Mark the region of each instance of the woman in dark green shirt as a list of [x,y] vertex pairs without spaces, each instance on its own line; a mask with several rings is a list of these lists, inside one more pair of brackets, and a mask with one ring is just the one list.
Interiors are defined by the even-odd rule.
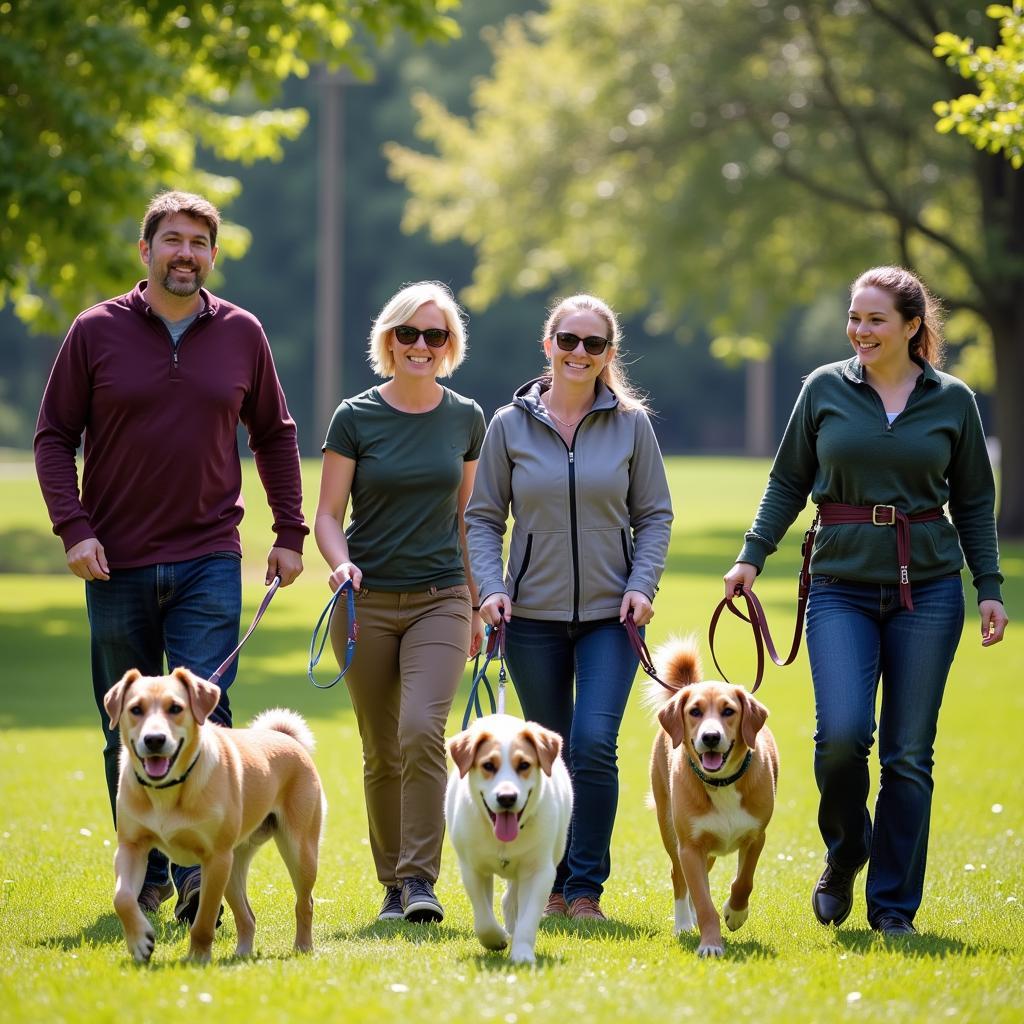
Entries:
[[[737,561],[724,578],[727,596],[749,588],[810,496],[822,516],[812,559],[806,635],[816,700],[815,773],[820,794],[819,827],[826,846],[826,866],[812,893],[813,912],[822,924],[841,924],[852,910],[854,878],[867,863],[867,923],[886,935],[911,933],[922,895],[931,804],[933,743],[943,691],[963,626],[964,600],[960,574],[965,555],[978,595],[983,647],[1000,642],[1006,625],[994,516],[995,487],[980,419],[972,392],[956,378],[936,370],[941,350],[937,305],[917,277],[900,267],[879,267],[865,272],[853,283],[847,333],[855,353],[853,359],[820,367],[809,375],[795,405],[755,519]],[[876,690],[882,682],[879,728],[880,783],[873,821],[867,807],[869,784],[868,755],[874,739]]]
[[[439,384],[437,378],[451,374],[465,356],[465,337],[461,312],[445,285],[426,281],[402,289],[385,306],[375,322],[370,341],[370,361],[385,383],[344,401],[335,412],[325,442],[320,495],[313,532],[330,570],[332,590],[351,578],[356,595],[359,638],[346,678],[363,745],[364,783],[372,854],[385,894],[379,919],[402,918],[423,922],[443,920],[443,909],[434,892],[440,864],[446,772],[444,733],[448,714],[468,656],[477,652],[483,631],[466,556],[464,510],[471,492],[485,427],[480,406]],[[346,652],[345,616],[335,616],[330,633],[341,664]],[[342,528],[351,499],[351,521]]]

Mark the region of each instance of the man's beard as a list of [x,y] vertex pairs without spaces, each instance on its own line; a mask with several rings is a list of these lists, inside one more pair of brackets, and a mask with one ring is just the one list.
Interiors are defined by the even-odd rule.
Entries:
[[181,297],[185,297],[195,294],[205,281],[205,277],[202,273],[198,265],[179,265],[178,268],[194,270],[194,277],[186,281],[175,280],[172,275],[174,269],[169,267],[162,283],[165,290],[174,295]]

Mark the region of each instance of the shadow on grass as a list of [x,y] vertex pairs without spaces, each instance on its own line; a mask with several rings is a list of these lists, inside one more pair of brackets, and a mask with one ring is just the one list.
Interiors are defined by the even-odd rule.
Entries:
[[[41,948],[52,948],[68,950],[78,949],[85,945],[102,946],[124,944],[124,935],[120,921],[115,912],[111,911],[98,916],[92,923],[75,933],[43,938],[36,945]],[[171,919],[150,920],[156,935],[157,946],[163,943],[172,944],[178,943],[186,933],[185,926]]]
[[473,937],[472,929],[467,927],[458,927],[448,924],[432,924],[407,922],[401,919],[377,921],[351,929],[337,929],[328,937],[333,940],[390,940],[403,941],[413,945],[434,944]]
[[983,952],[992,953],[992,947],[967,943],[958,939],[921,933],[889,937],[883,936],[869,928],[854,928],[837,931],[836,942],[847,950],[857,953],[876,953],[884,949],[892,953],[912,958],[945,958],[951,956],[976,956]]
[[[723,957],[706,959],[720,959],[724,961],[739,961],[776,959],[779,955],[779,951],[774,947],[753,939],[738,940],[727,936],[723,941],[724,951]],[[675,940],[677,945],[682,951],[691,953],[697,959],[697,950],[700,944],[699,933],[695,931],[677,936]]]

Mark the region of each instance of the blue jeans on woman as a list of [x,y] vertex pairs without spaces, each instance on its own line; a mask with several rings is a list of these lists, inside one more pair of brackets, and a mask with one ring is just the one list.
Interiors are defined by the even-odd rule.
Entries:
[[[866,887],[868,923],[874,925],[886,914],[894,914],[911,923],[921,902],[926,862],[932,793],[933,746],[943,691],[964,623],[964,593],[959,575],[912,583],[913,612],[900,607],[898,586],[857,583],[817,574],[812,579],[807,615],[806,635],[816,702],[815,775],[820,794],[819,826],[831,864],[848,871],[869,863]],[[878,721],[880,780],[873,825],[867,804],[869,788],[868,756],[874,740],[876,693],[881,679],[882,695]]]
[[[104,754],[107,787],[116,824],[116,797],[119,771],[120,737],[117,727],[111,729],[102,703],[106,693],[129,669],[136,668],[144,675],[160,675],[180,665],[207,679],[237,645],[241,603],[240,555],[233,552],[219,552],[191,560],[111,571],[109,581],[86,581],[86,600],[91,632],[91,657],[94,694],[106,739]],[[209,720],[230,728],[232,723],[227,691],[238,669],[235,661],[220,678],[221,697]],[[162,885],[168,881],[168,860],[162,852],[151,850],[145,882]],[[183,878],[195,868],[174,866],[173,874],[179,892]]]
[[574,805],[565,856],[557,869],[553,892],[561,892],[568,903],[584,895],[599,898],[610,872],[610,844],[618,800],[617,737],[638,664],[625,629],[617,619],[575,623],[523,619],[514,615],[506,629],[507,665],[525,717],[559,733],[563,739],[563,754],[573,783]]

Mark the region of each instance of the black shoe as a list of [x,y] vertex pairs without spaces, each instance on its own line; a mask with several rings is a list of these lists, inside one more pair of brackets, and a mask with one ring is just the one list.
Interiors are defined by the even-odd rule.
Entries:
[[402,880],[401,899],[404,919],[417,923],[430,923],[443,921],[444,911],[434,892],[432,884],[425,878],[416,877]]
[[826,858],[826,865],[812,893],[812,906],[815,916],[821,924],[839,926],[847,919],[853,907],[853,888],[856,877],[863,868],[863,864],[851,869],[840,868]]
[[888,913],[879,918],[871,927],[886,937],[916,934],[916,930],[910,921],[895,913]]
[[[178,899],[173,912],[175,920],[187,924],[190,928],[194,923],[198,910],[201,887],[201,873],[198,868],[185,876],[178,893]],[[223,914],[223,904],[218,908],[216,927],[220,926]]]
[[399,919],[404,917],[402,901],[402,887],[397,886],[386,886],[384,898],[377,920],[381,921]]
[[157,912],[161,904],[171,898],[174,894],[174,888],[172,883],[169,881],[163,884],[145,883],[138,897],[138,904],[144,913],[153,913]]

